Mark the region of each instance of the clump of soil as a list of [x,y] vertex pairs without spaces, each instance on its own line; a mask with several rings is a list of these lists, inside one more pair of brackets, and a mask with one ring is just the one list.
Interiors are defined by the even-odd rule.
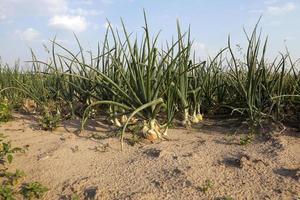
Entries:
[[[300,195],[300,147],[299,133],[287,132],[268,140],[258,136],[250,144],[243,146],[239,144],[239,136],[231,136],[230,141],[226,135],[230,131],[225,122],[221,123],[210,120],[203,121],[202,125],[191,130],[179,129],[169,130],[169,139],[153,143],[140,142],[133,146],[126,143],[124,150],[120,151],[119,138],[106,137],[112,133],[109,126],[103,123],[96,121],[89,122],[86,132],[80,136],[76,135],[80,124],[76,120],[64,122],[59,128],[51,133],[39,129],[36,121],[30,116],[17,115],[13,121],[1,125],[0,131],[8,136],[15,146],[29,146],[29,150],[24,154],[17,155],[10,170],[21,169],[26,172],[28,181],[36,180],[47,186],[51,190],[45,194],[45,199],[62,199],[67,200],[77,197],[81,199],[131,199],[135,200],[168,199],[221,199],[226,196],[235,199],[297,199]],[[98,139],[85,138],[84,135],[91,136]]]

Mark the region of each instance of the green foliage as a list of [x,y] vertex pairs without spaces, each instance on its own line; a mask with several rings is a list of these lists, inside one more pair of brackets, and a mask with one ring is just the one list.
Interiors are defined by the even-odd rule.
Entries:
[[251,143],[252,143],[253,139],[253,135],[251,134],[249,134],[243,137],[240,137],[240,145],[247,145]]
[[0,122],[5,122],[9,121],[12,117],[11,113],[11,109],[9,105],[7,98],[6,100],[1,101],[0,99]]
[[[113,119],[125,113],[129,116],[138,118],[139,121],[146,121],[146,126],[150,126],[150,122],[154,121],[166,130],[177,120],[182,120],[182,125],[188,125],[202,121],[202,114],[213,115],[221,114],[226,116],[235,115],[245,120],[252,131],[257,130],[268,122],[298,122],[300,109],[300,81],[299,60],[293,60],[287,50],[274,59],[267,58],[268,39],[263,39],[257,24],[249,35],[245,30],[246,50],[232,46],[230,36],[227,46],[215,55],[204,60],[198,59],[193,49],[193,42],[190,29],[183,31],[177,21],[177,38],[167,42],[162,47],[159,43],[159,34],[151,34],[145,12],[142,33],[143,37],[139,37],[129,33],[123,21],[121,31],[116,31],[109,22],[102,45],[98,45],[96,54],[85,50],[75,35],[78,46],[78,51],[73,52],[55,41],[55,37],[52,43],[52,48],[48,51],[49,57],[46,62],[38,60],[32,51],[32,69],[25,71],[20,70],[17,64],[14,69],[0,63],[0,94],[2,99],[7,98],[15,104],[25,98],[29,98],[35,101],[40,109],[42,127],[47,130],[53,130],[59,122],[57,112],[62,118],[68,116],[73,118],[79,116],[82,120],[82,130],[87,119],[96,116],[90,114],[92,109],[105,112]],[[124,123],[113,122],[116,127],[123,128],[120,135],[123,139],[124,132],[128,130],[129,119]],[[163,135],[165,131],[160,131],[158,135]]]
[[6,142],[3,141],[5,137],[4,138],[3,134],[0,134],[0,143],[1,141],[0,148],[0,162],[3,163],[8,162],[10,164],[12,162],[13,158],[13,154],[17,153],[18,152],[24,152],[24,149],[22,148],[16,147],[12,147],[10,141]]
[[13,173],[12,172],[8,172],[5,170],[1,172],[0,170],[0,177],[4,177],[6,179],[3,182],[3,184],[14,186],[16,186],[19,182],[20,179],[26,176],[25,172],[22,171],[18,169]]
[[40,123],[43,129],[48,131],[52,131],[56,129],[60,121],[60,116],[58,115],[48,114],[48,113],[43,115],[41,120]]
[[15,200],[14,196],[15,194],[15,192],[12,186],[8,184],[3,184],[1,185],[0,186],[0,195],[1,199],[6,200]]
[[79,196],[77,194],[73,194],[71,198],[71,200],[79,200]]
[[205,193],[214,186],[214,182],[212,180],[209,179],[205,180],[205,181],[201,188],[201,191]]
[[25,149],[17,147],[12,147],[11,142],[9,141],[5,141],[6,137],[2,134],[0,134],[0,162],[3,166],[0,169],[0,195],[1,199],[6,200],[12,200],[16,199],[16,194],[17,196],[21,192],[26,199],[41,198],[42,196],[48,189],[39,183],[38,182],[34,182],[26,184],[23,185],[19,191],[18,186],[21,178],[25,177],[25,173],[22,171],[17,169],[15,172],[8,172],[7,170],[6,163],[10,164],[13,160],[13,154],[17,153],[18,152],[23,152],[26,150]]
[[14,197],[15,193],[14,186],[16,186],[20,178],[21,178],[25,175],[23,171],[18,170],[17,169],[15,173],[8,172],[6,167],[5,166],[6,163],[10,164],[12,162],[13,158],[13,154],[25,151],[21,148],[11,146],[11,142],[9,141],[5,141],[6,137],[2,134],[0,134],[0,161],[3,166],[0,170],[0,178],[1,176],[0,184],[1,182],[0,191],[0,197],[5,200],[11,200],[15,199]]
[[25,184],[24,184],[21,189],[21,192],[26,199],[32,199],[37,198],[37,199],[41,198],[44,194],[44,193],[48,191],[48,188],[47,188],[40,183],[38,182],[33,182]]

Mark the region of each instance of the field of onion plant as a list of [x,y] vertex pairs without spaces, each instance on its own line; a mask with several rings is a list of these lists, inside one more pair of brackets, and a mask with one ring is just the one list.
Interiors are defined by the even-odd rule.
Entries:
[[175,125],[188,127],[205,120],[206,116],[232,116],[239,117],[248,124],[249,134],[259,132],[263,126],[274,123],[282,128],[286,125],[300,124],[300,76],[298,60],[293,60],[288,51],[280,54],[273,61],[265,57],[268,48],[267,39],[262,38],[256,26],[251,34],[246,34],[247,48],[243,55],[235,51],[229,37],[227,46],[216,55],[205,60],[199,60],[192,49],[193,43],[190,34],[190,30],[182,31],[178,22],[176,38],[161,45],[159,41],[159,34],[153,36],[150,32],[145,15],[142,40],[135,38],[127,30],[122,21],[122,30],[118,31],[108,26],[103,43],[98,45],[98,51],[94,54],[84,50],[77,38],[79,50],[74,52],[70,50],[53,40],[52,49],[48,51],[51,56],[47,61],[40,61],[32,51],[32,70],[23,70],[17,63],[15,67],[0,63],[0,121],[8,120],[11,110],[24,110],[28,112],[36,112],[41,115],[41,125],[46,129],[54,129],[60,120],[78,117],[82,119],[82,130],[87,119],[106,115],[111,123],[119,129],[118,133],[122,141],[125,133],[129,132],[151,140],[156,140],[167,134],[168,128]]

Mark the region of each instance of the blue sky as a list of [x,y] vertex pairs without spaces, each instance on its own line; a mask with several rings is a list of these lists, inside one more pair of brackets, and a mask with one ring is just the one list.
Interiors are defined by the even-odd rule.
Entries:
[[143,7],[146,11],[152,35],[162,29],[161,40],[171,40],[172,35],[176,36],[176,19],[179,19],[183,28],[187,28],[190,23],[194,41],[194,48],[199,56],[212,55],[226,45],[228,35],[230,34],[234,44],[244,44],[246,40],[243,30],[244,26],[249,32],[262,14],[261,26],[264,36],[269,35],[269,54],[272,58],[277,55],[279,51],[284,51],[286,44],[295,58],[300,57],[300,9],[300,0],[183,0],[60,0],[0,0],[0,55],[4,62],[13,63],[18,57],[22,61],[31,59],[29,48],[33,49],[41,59],[46,57],[43,44],[50,46],[49,40],[57,34],[57,40],[72,50],[76,48],[73,32],[76,33],[86,50],[95,49],[103,37],[106,26],[107,17],[115,28],[120,28],[120,17],[123,18],[130,32],[141,33],[143,24]]

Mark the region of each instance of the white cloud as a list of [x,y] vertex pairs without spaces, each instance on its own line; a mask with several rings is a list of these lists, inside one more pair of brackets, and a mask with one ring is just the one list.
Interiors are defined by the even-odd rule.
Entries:
[[78,0],[74,2],[75,4],[82,5],[92,5],[93,4],[93,0]]
[[[47,8],[48,12],[53,13],[59,13],[66,12],[68,8],[67,1],[65,0],[40,0],[38,4],[42,5],[47,6]],[[42,9],[41,7],[40,9]]]
[[73,15],[88,16],[94,16],[102,14],[102,12],[100,11],[91,9],[91,10],[79,8],[75,8],[77,9],[69,9],[69,13]]
[[274,4],[278,2],[278,0],[265,0],[264,3],[264,4],[269,5]]
[[5,20],[7,17],[8,12],[6,11],[8,10],[7,7],[6,2],[3,0],[4,1],[1,0],[0,3],[0,21]]
[[6,19],[6,15],[1,13],[0,14],[0,21],[5,20]]
[[296,4],[292,2],[288,2],[282,5],[276,5],[276,6],[274,5],[268,6],[266,10],[266,13],[270,15],[280,15],[288,13],[294,11],[296,8]]
[[25,15],[49,15],[61,13],[66,12],[68,9],[67,0],[25,0],[0,0],[0,13],[1,15],[5,15],[8,17],[20,16]]
[[38,31],[33,28],[28,28],[22,31],[16,31],[16,33],[20,38],[21,40],[28,41],[32,41],[38,39],[38,38],[40,34]]
[[[31,16],[29,15],[38,16],[42,16],[65,15],[78,15],[85,16],[98,15],[103,12],[98,10],[92,9],[87,9],[83,6],[91,6],[93,2],[92,0],[0,0],[0,19],[4,18],[4,16],[7,18],[11,17],[13,18],[17,16]],[[110,2],[112,0],[102,0],[106,3]]]
[[260,14],[264,14],[271,16],[283,15],[291,12],[297,9],[297,5],[295,3],[291,2],[287,2],[283,4],[278,4],[277,2],[279,1],[275,0],[268,0],[264,1],[264,3],[266,6],[265,8],[261,9],[255,9],[249,10],[249,13]]
[[48,25],[54,28],[65,30],[67,30],[77,32],[81,32],[87,29],[88,24],[85,18],[81,16],[65,15],[56,15],[51,18],[50,19]]

